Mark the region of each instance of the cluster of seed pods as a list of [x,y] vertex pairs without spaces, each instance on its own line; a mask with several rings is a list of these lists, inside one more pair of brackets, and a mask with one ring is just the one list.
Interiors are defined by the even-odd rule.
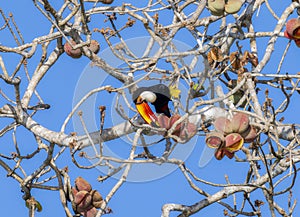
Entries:
[[[68,43],[67,41],[64,46],[64,50],[68,56],[69,56],[76,59],[81,57],[82,56],[82,52],[81,48],[79,48],[73,49],[73,48],[76,44],[76,42],[72,39],[70,39]],[[99,52],[100,48],[100,44],[95,40],[91,40],[91,42],[88,46],[88,47],[93,53],[97,54]]]
[[242,6],[244,2],[244,0],[208,0],[207,2],[207,6],[211,13],[213,15],[217,16],[221,16],[225,14],[225,12],[229,14],[233,14],[238,12]]
[[294,40],[295,44],[299,47],[300,47],[300,19],[296,18],[291,18],[293,19],[288,20],[286,24],[286,30],[284,32],[284,36],[289,39]]
[[74,212],[80,214],[85,217],[95,217],[97,213],[97,208],[100,208],[103,202],[103,199],[100,193],[96,190],[92,190],[91,186],[86,180],[81,177],[77,177],[75,181],[75,185],[72,189],[72,193],[73,197],[72,206]]
[[[172,133],[172,135],[174,135],[180,138],[181,141],[177,141],[184,143],[191,139],[197,132],[197,128],[194,124],[187,121],[182,121],[184,122],[179,123],[176,125],[174,130]],[[157,123],[158,127],[164,128],[167,130],[171,129],[175,122],[181,118],[182,117],[178,114],[176,114],[170,117],[170,118],[163,114],[159,114],[157,117]],[[177,140],[175,139],[174,139],[175,141]]]
[[257,132],[255,128],[250,124],[248,115],[240,112],[234,114],[230,119],[223,117],[217,117],[214,123],[215,131],[212,131],[206,135],[206,144],[210,147],[216,149],[215,154],[216,159],[221,160],[225,155],[231,159],[234,155],[235,152],[240,150],[244,143],[249,143],[254,141],[257,136]]

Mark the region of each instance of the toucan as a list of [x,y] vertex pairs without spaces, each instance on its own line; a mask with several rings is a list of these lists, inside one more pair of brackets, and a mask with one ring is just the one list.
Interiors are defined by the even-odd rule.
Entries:
[[136,106],[138,112],[144,120],[147,123],[153,125],[157,125],[157,117],[153,112],[148,104],[148,102],[155,106],[156,113],[161,113],[165,115],[170,118],[171,114],[168,106],[168,102],[171,101],[171,97],[169,88],[166,85],[162,84],[158,84],[153,86],[145,87],[141,87],[136,90],[132,95],[132,99]]

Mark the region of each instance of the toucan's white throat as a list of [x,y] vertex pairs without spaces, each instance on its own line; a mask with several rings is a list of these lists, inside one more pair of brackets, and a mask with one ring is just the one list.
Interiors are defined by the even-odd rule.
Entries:
[[150,91],[145,91],[141,93],[140,96],[142,99],[142,100],[146,100],[146,101],[151,103],[155,102],[157,98],[156,94]]

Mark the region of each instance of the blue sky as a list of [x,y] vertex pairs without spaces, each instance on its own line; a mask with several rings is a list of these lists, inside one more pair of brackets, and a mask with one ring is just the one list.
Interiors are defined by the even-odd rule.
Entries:
[[[151,166],[147,165],[135,170],[129,175],[130,181],[124,184],[112,199],[109,204],[113,211],[112,217],[122,217],[126,216],[137,217],[141,216],[146,217],[160,216],[162,205],[166,203],[180,203],[188,205],[193,204],[204,198],[191,189],[180,171],[173,168],[169,165],[161,166]],[[33,118],[51,130],[59,131],[62,124],[74,104],[74,95],[80,86],[80,78],[84,78],[86,71],[98,69],[88,67],[89,62],[88,58],[72,59],[64,53],[56,64],[47,74],[37,89],[45,102],[51,105],[51,109],[40,112]],[[248,169],[247,164],[237,163],[233,160],[226,159],[219,161],[213,159],[204,167],[199,167],[199,161],[204,145],[203,137],[196,137],[190,144],[177,146],[179,151],[188,151],[184,154],[186,165],[198,176],[211,182],[226,183],[224,175],[228,175],[232,183],[239,183],[243,181]],[[30,42],[35,37],[48,34],[49,23],[34,6],[32,1],[18,1],[14,0],[0,2],[0,7],[5,13],[12,12],[26,42]],[[0,206],[4,215],[23,217],[28,215],[18,183],[10,177],[6,177],[6,173],[1,167],[0,172],[0,189],[4,196]],[[103,173],[99,169],[88,170],[81,170],[75,167],[71,162],[68,151],[66,151],[57,162],[58,167],[62,168],[68,165],[72,182],[79,175],[90,181],[93,187],[105,196],[118,180],[113,178],[101,183],[96,181],[97,177]],[[34,189],[31,194],[43,205],[43,212],[35,216],[64,216],[64,212],[59,200],[59,193]],[[282,68],[282,73],[288,72],[292,74],[297,73],[300,65],[299,58],[300,49],[292,43]],[[258,15],[254,17],[254,23],[257,31],[263,30],[272,31],[276,22],[263,6]],[[16,133],[22,153],[27,154],[36,149],[33,137],[23,128],[19,128]],[[264,70],[265,73],[273,73],[277,70],[277,66],[288,40],[282,37],[275,46],[275,51],[270,62]],[[98,105],[106,105],[108,114],[112,116],[112,122],[108,119],[105,123],[105,127],[111,127],[113,121],[119,122],[112,113],[110,100],[115,96],[104,93],[96,95],[95,102],[96,109]],[[107,147],[122,157],[126,156],[130,147],[125,139],[108,142]],[[223,207],[216,204],[204,209],[194,216],[222,216]],[[299,109],[298,96],[292,99],[291,106],[285,115],[286,123],[295,122],[295,118],[300,118],[293,112]],[[0,140],[1,153],[8,155],[13,151],[11,135],[5,135]],[[42,163],[46,155],[41,151],[40,156],[34,161],[23,162],[29,175],[35,166]],[[17,60],[13,56],[1,53],[9,72],[13,71]],[[195,45],[191,37],[183,32],[177,35],[178,40],[191,47]],[[0,43],[9,46],[16,46],[6,32],[0,32]],[[281,14],[284,8],[281,1],[269,1],[275,11]],[[95,38],[100,42],[101,46],[100,56],[104,55],[107,47],[101,35],[95,33]],[[124,37],[128,39],[145,36],[145,32],[133,32],[128,30]],[[13,96],[13,89],[0,80],[0,88],[10,96]],[[34,57],[29,60],[28,69],[31,74],[38,59]],[[268,40],[260,39],[258,45],[258,49],[264,52]],[[164,149],[163,144],[150,147],[151,151],[159,153]],[[284,98],[278,92],[270,93],[270,97],[279,100]],[[217,188],[206,187],[198,184],[210,193],[217,192]],[[121,85],[117,82],[108,78],[103,80],[103,84],[112,82],[116,86]],[[73,123],[67,125],[66,134],[74,131]],[[294,197],[299,200],[299,186],[295,186]],[[286,198],[281,198],[278,203],[287,204]],[[23,91],[27,82],[25,80],[20,84]],[[7,102],[0,96],[0,106]],[[10,120],[4,120],[0,125],[1,129],[6,123]],[[19,75],[25,78],[23,69]],[[86,86],[97,85],[98,80],[94,84],[90,83]],[[254,197],[259,197],[260,193],[254,193]],[[232,202],[232,196],[225,201]],[[33,98],[32,104],[39,101]],[[167,170],[161,174],[156,171]],[[153,174],[149,174],[149,170],[154,170]],[[96,122],[99,117],[95,112]],[[295,213],[299,212],[300,208],[296,208]],[[115,1],[114,5],[122,2]],[[208,30],[216,33],[215,29]],[[259,53],[259,60],[263,54]],[[290,17],[296,17],[295,13]],[[104,26],[109,24],[100,23]],[[91,128],[95,127],[92,122]],[[138,170],[138,174],[133,173]],[[267,208],[266,204],[263,209]]]

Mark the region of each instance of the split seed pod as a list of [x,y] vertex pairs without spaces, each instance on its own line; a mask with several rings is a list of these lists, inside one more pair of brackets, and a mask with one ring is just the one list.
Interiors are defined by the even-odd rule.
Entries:
[[290,19],[286,24],[285,36],[290,39],[300,39],[300,19],[296,18],[292,18],[294,19]]
[[240,134],[236,133],[232,133],[228,135],[225,138],[225,144],[224,148],[230,152],[235,152],[241,149],[244,143],[244,139],[243,138]]
[[206,140],[205,140],[208,147],[212,148],[216,148],[220,147],[223,143],[224,142],[224,138],[223,134],[219,132],[214,131],[209,133],[206,136]]

